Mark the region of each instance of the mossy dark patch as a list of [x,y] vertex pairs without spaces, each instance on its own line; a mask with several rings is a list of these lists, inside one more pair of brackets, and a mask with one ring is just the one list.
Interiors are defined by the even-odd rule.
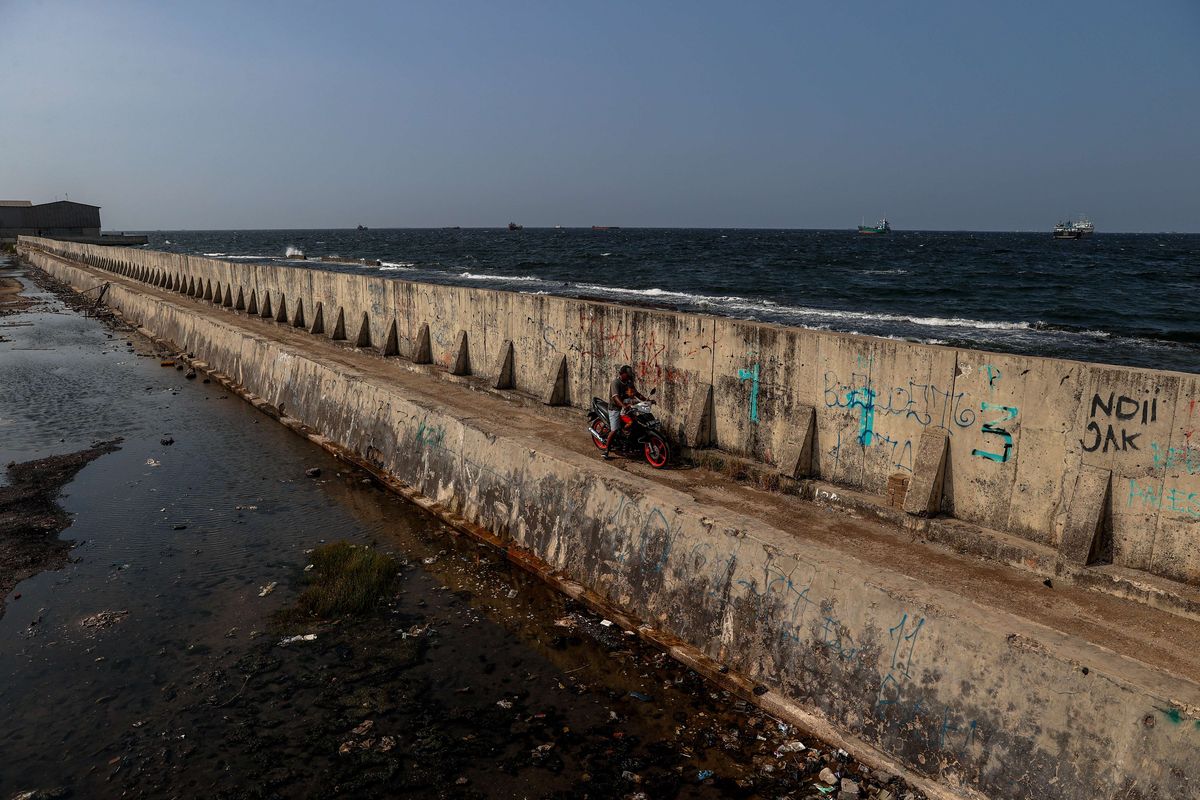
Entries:
[[363,615],[376,608],[394,582],[400,565],[393,557],[344,541],[338,541],[321,546],[312,552],[313,569],[308,573],[309,583],[298,598],[296,609],[303,617],[329,619],[338,617]]

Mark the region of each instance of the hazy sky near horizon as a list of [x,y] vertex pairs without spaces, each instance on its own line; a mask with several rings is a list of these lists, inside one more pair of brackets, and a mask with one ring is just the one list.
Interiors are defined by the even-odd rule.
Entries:
[[515,220],[530,225],[845,228],[886,214],[898,229],[1047,229],[1061,217],[1087,212],[1101,231],[1200,231],[1200,4],[1197,0],[1009,2],[560,3],[166,2],[0,0],[0,199],[70,199],[101,205],[106,229],[488,226]]

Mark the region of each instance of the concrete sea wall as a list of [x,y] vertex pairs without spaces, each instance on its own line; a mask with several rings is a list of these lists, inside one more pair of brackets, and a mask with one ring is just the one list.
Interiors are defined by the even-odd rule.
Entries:
[[[634,614],[771,688],[771,695],[824,717],[865,743],[962,792],[1001,798],[1138,798],[1195,796],[1190,777],[1200,773],[1200,698],[1195,686],[1027,621],[978,607],[939,589],[849,558],[845,554],[630,474],[598,468],[596,461],[543,440],[514,433],[502,420],[453,413],[367,371],[358,371],[237,324],[238,317],[152,295],[132,283],[114,282],[105,301],[155,334],[175,341],[262,398],[470,520],[496,533]],[[878,479],[871,465],[883,419],[909,426],[915,438],[936,419],[887,412],[876,394],[873,418],[853,403],[898,380],[900,362],[927,381],[950,360],[965,376],[967,353],[553,298],[404,283],[305,270],[239,265],[138,251],[87,250],[40,240],[22,246],[28,259],[81,290],[97,289],[107,277],[51,256],[47,251],[244,310],[273,316],[311,328],[319,305],[325,336],[340,316],[347,335],[370,347],[396,347],[459,369],[464,345],[473,371],[495,377],[518,386],[562,396],[565,358],[566,399],[579,404],[618,361],[629,360],[680,409],[702,404],[714,379],[718,393],[757,391],[757,416],[718,400],[711,424],[720,445],[767,457],[791,445],[780,428],[787,409],[830,393],[837,399],[818,403],[813,461],[862,486]],[[1106,368],[987,356],[993,383],[985,405],[1038,403],[1072,381],[1096,395]],[[1152,399],[1170,390],[1178,403],[1183,377],[1113,369],[1142,385],[1124,384],[1112,401],[1113,424],[1153,427],[1168,413]],[[782,380],[784,363],[801,364],[805,373],[860,358],[865,384],[857,389],[853,371],[806,386],[788,372],[792,390],[765,389],[764,375]],[[1074,435],[1065,416],[1053,433],[1029,421],[1003,429],[1017,443],[1063,441]],[[953,390],[935,421],[966,438],[965,400],[955,407]],[[759,371],[722,385],[716,374],[749,355]],[[845,455],[827,453],[840,434],[864,438],[851,468]],[[1134,391],[1152,406],[1134,416],[1116,401]],[[952,497],[957,505],[979,488],[956,473]],[[991,466],[1016,471],[1015,454],[996,446]],[[1062,470],[1065,449],[1030,458]],[[585,353],[572,347],[599,347],[611,334],[618,345]],[[1092,417],[1082,392],[1074,413]],[[526,342],[524,330],[547,335]],[[1004,393],[1004,379],[1023,389]],[[1006,494],[1034,492],[1024,484]]]
[[[634,365],[645,387],[656,387],[677,438],[690,446],[711,446],[772,465],[787,475],[807,475],[879,495],[886,491],[890,476],[905,475],[922,488],[944,475],[932,501],[935,511],[1058,549],[1066,563],[1098,561],[1200,585],[1200,442],[1194,444],[1200,376],[1195,375],[982,352],[566,298],[421,283],[291,266],[237,263],[184,255],[25,238],[31,246],[199,296],[380,350],[454,367],[465,356],[471,372],[563,404],[585,407],[622,362]],[[916,475],[923,436],[938,458],[926,476]]]

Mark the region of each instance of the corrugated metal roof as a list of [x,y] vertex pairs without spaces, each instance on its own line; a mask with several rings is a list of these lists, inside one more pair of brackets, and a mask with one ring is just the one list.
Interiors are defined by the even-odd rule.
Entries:
[[32,206],[31,201],[25,200],[0,200],[0,207],[28,207]]

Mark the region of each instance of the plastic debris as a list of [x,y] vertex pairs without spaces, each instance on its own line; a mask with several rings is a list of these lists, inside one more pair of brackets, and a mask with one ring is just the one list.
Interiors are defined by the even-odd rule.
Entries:
[[697,781],[703,781],[714,776],[714,771],[706,769],[704,770],[700,770],[697,775]]
[[599,625],[606,627],[611,627],[613,624],[613,622],[607,619],[602,619]]
[[273,581],[260,588],[258,597],[265,597],[273,592],[277,585],[277,581]]
[[651,702],[653,698],[650,696],[641,692],[635,691],[630,691],[629,696],[637,700],[644,702]]
[[304,470],[306,477],[312,478],[316,478],[321,476],[321,469],[315,467]]
[[148,458],[145,462],[147,466],[156,467],[160,466],[160,462],[153,458]]
[[496,705],[503,709],[508,710],[512,708],[513,704],[511,700],[506,699],[502,699],[497,701]]
[[102,611],[84,618],[80,620],[80,626],[87,628],[93,628],[97,629],[110,627],[122,621],[130,613],[126,610],[119,611]]
[[854,781],[847,778],[842,778],[840,788],[841,788],[840,797],[859,796],[859,785]]
[[797,740],[793,740],[785,743],[776,748],[775,753],[777,757],[783,754],[798,752],[804,751],[806,749],[804,744]]
[[285,646],[297,642],[305,642],[317,640],[317,634],[304,634],[302,635],[297,635],[281,639],[278,644],[280,646]]
[[361,736],[370,731],[373,726],[373,720],[365,720],[353,729],[352,732],[355,735]]
[[819,780],[828,785],[832,786],[838,782],[837,776],[828,767],[824,767],[819,774]]

